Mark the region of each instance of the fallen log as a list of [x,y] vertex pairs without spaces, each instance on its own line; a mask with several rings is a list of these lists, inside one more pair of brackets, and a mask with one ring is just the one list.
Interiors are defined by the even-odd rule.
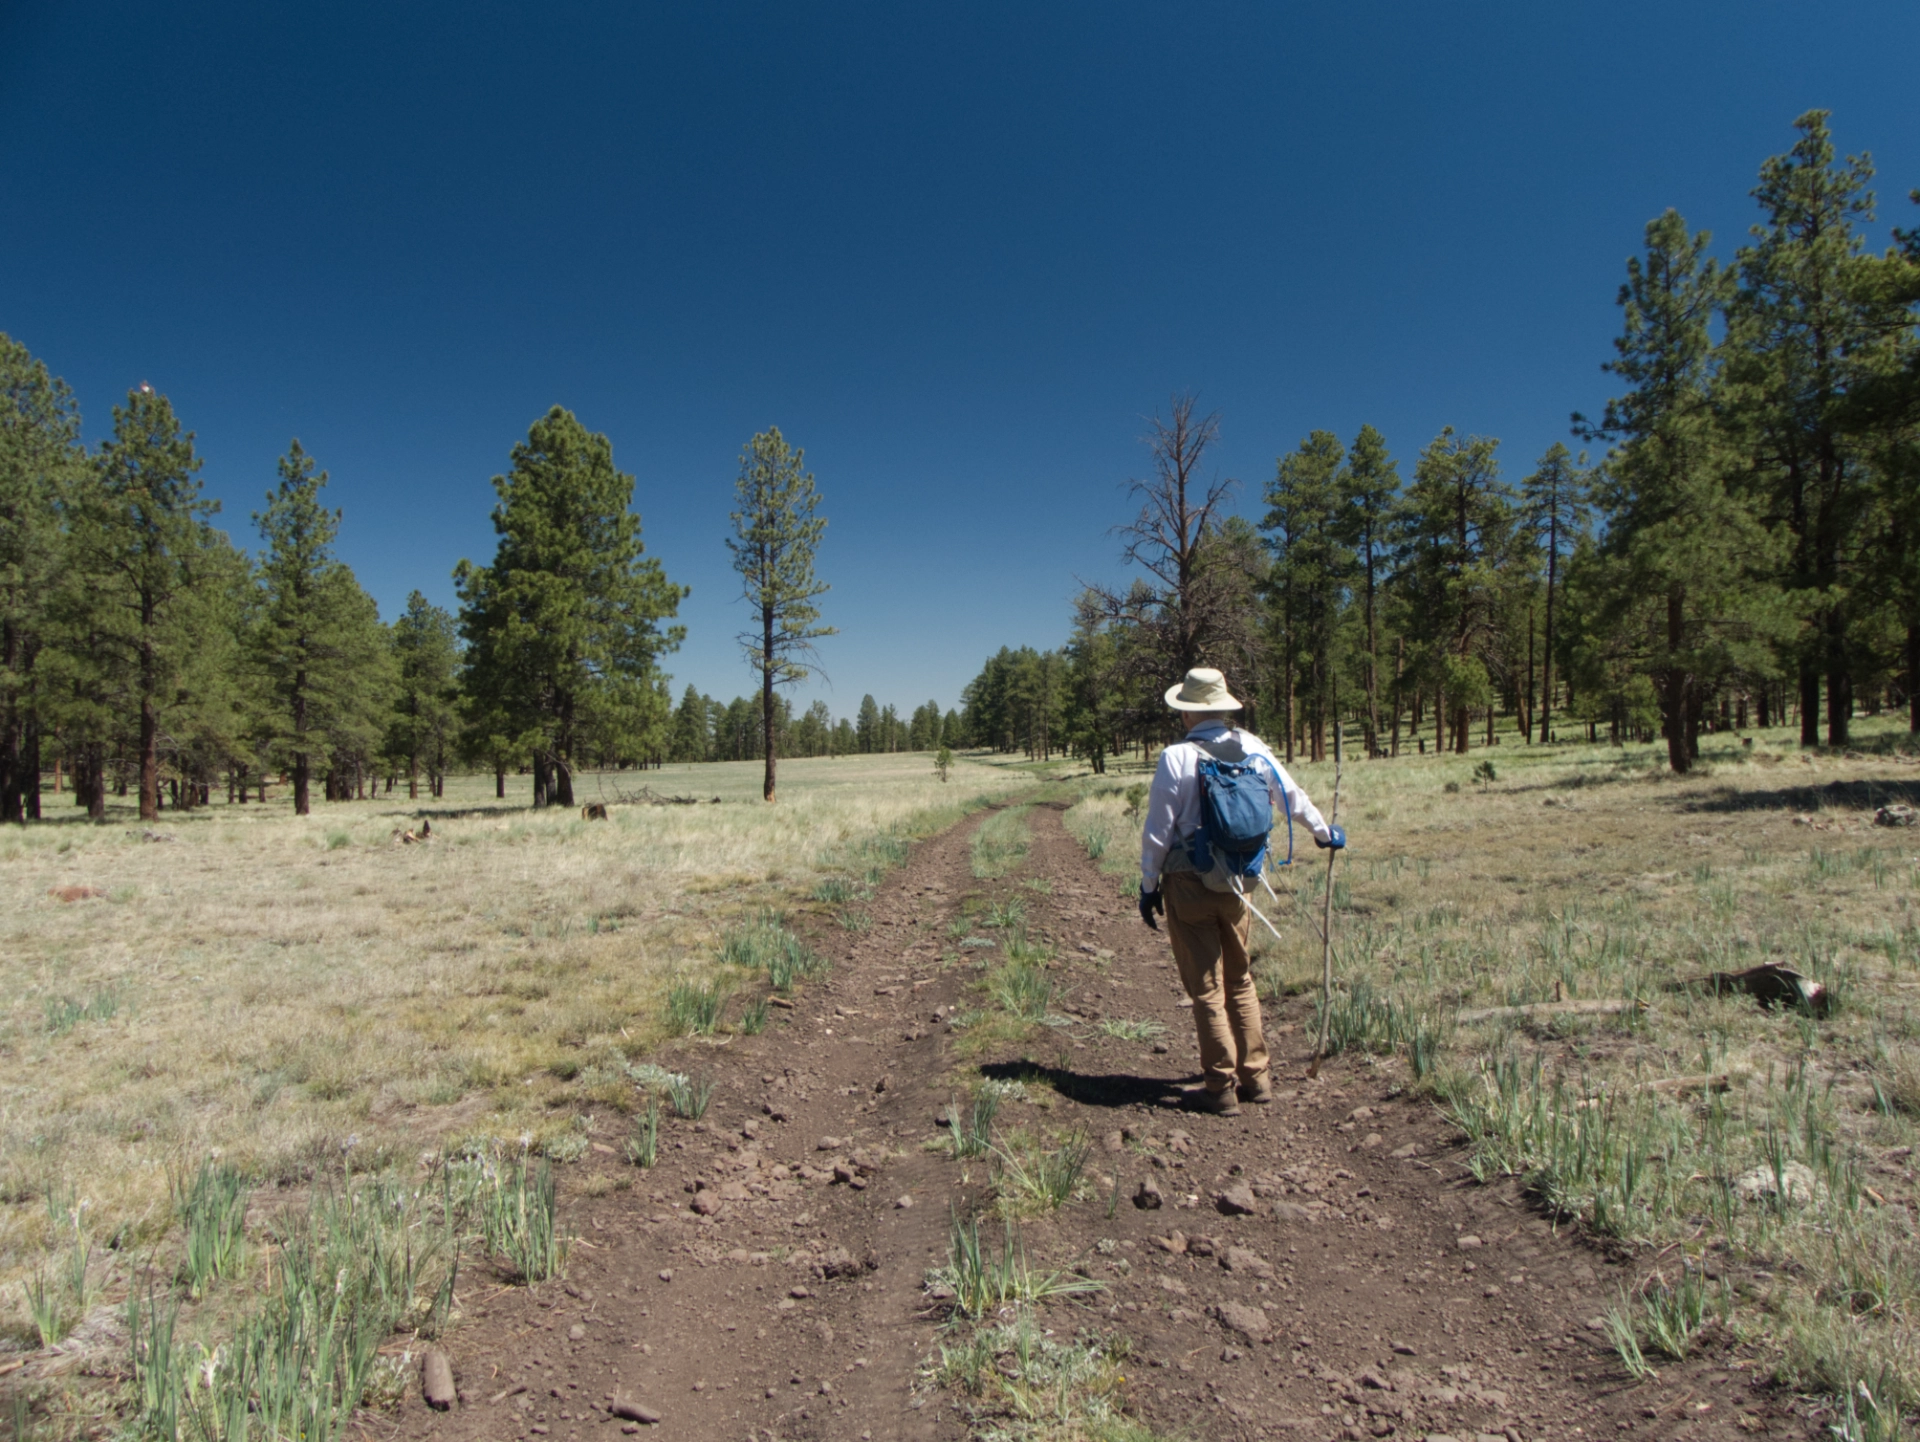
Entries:
[[1456,1021],[1465,1024],[1504,1018],[1527,1018],[1560,1015],[1613,1015],[1644,1009],[1644,1003],[1623,999],[1559,1001],[1466,1010],[1457,1013]]
[[1687,1076],[1657,1079],[1640,1084],[1641,1089],[1680,1097],[1696,1091],[1706,1093],[1725,1093],[1731,1089],[1732,1077],[1727,1073]]
[[436,1348],[425,1352],[422,1364],[422,1386],[424,1401],[435,1410],[448,1410],[456,1403],[457,1395],[449,1359],[444,1352]]

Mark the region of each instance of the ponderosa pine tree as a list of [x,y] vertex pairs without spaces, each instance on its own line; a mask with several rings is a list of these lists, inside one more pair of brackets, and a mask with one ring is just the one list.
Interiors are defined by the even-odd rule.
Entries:
[[1612,563],[1609,610],[1622,634],[1645,636],[1640,655],[1659,695],[1671,770],[1684,775],[1696,754],[1702,699],[1722,677],[1739,668],[1765,671],[1768,643],[1779,636],[1781,613],[1766,577],[1780,559],[1764,526],[1727,483],[1733,462],[1714,411],[1712,323],[1727,290],[1723,274],[1706,253],[1708,234],[1689,235],[1682,217],[1670,210],[1648,226],[1645,258],[1629,261],[1629,277],[1619,296],[1626,323],[1608,370],[1629,384],[1628,394],[1609,401],[1599,433],[1619,441],[1604,469],[1600,495],[1609,520],[1600,555]]
[[881,711],[873,696],[869,693],[863,696],[857,712],[854,728],[858,749],[861,754],[870,754],[881,749],[882,736]]
[[1874,282],[1875,260],[1864,254],[1860,225],[1873,219],[1872,166],[1867,155],[1838,159],[1826,124],[1828,112],[1814,109],[1796,120],[1799,138],[1789,152],[1765,162],[1754,194],[1766,217],[1738,258],[1739,286],[1729,310],[1725,373],[1730,414],[1767,503],[1762,519],[1786,525],[1792,537],[1789,585],[1812,618],[1797,656],[1802,745],[1817,744],[1822,678],[1826,683],[1827,743],[1846,745],[1853,702],[1850,593],[1859,579],[1863,521],[1871,509],[1872,488],[1867,449],[1849,425],[1854,392],[1895,364],[1900,337],[1910,332],[1913,320],[1907,306]]
[[0,332],[0,821],[21,822],[40,817],[41,740],[49,715],[45,681],[38,666],[50,635],[49,601],[60,569],[64,545],[59,510],[86,463],[79,436],[79,412],[69,390],[21,345]]
[[1266,491],[1268,510],[1260,525],[1274,559],[1267,583],[1279,642],[1277,686],[1287,761],[1292,762],[1296,738],[1304,734],[1311,760],[1324,760],[1329,691],[1334,657],[1334,621],[1353,556],[1343,543],[1339,517],[1345,449],[1332,431],[1316,430],[1293,451],[1277,460],[1275,478]]
[[738,638],[752,671],[760,678],[764,732],[764,801],[776,800],[775,687],[795,684],[818,668],[814,641],[837,633],[835,628],[818,625],[819,611],[814,602],[830,588],[814,574],[814,556],[827,521],[816,513],[818,498],[813,476],[804,470],[804,451],[789,447],[776,426],[754,436],[742,454],[736,486],[737,509],[730,514],[735,532],[726,540],[755,624]]
[[1578,463],[1565,445],[1555,441],[1520,486],[1522,517],[1545,563],[1543,662],[1538,714],[1538,738],[1543,745],[1548,739],[1551,714],[1556,611],[1562,562],[1586,532],[1591,478],[1582,460]]
[[659,656],[678,647],[686,628],[661,624],[675,616],[688,588],[670,583],[658,560],[645,557],[639,517],[632,512],[633,476],[617,471],[608,437],[590,432],[569,412],[557,405],[531,426],[527,440],[514,446],[510,473],[493,479],[499,500],[491,515],[499,540],[494,561],[484,568],[464,559],[455,571],[465,649],[462,674],[472,717],[486,720],[486,735],[532,752],[535,805],[574,805],[572,780],[577,747],[590,735],[618,739],[629,753],[652,748],[651,725],[664,723],[653,686]]
[[431,796],[441,797],[449,756],[458,741],[459,713],[457,679],[459,648],[456,621],[446,609],[434,606],[417,590],[409,594],[406,610],[392,625],[392,646],[396,679],[393,714],[388,733],[387,752],[405,768],[409,800],[418,798],[418,777],[423,760],[427,767]]
[[688,762],[708,760],[710,752],[710,714],[712,703],[689,684],[675,713],[670,734],[669,756],[673,761]]
[[103,443],[73,506],[73,578],[83,589],[69,593],[85,610],[74,626],[89,633],[91,650],[83,664],[100,674],[100,689],[124,693],[137,715],[136,745],[139,811],[142,820],[157,820],[160,806],[159,750],[165,717],[182,705],[181,681],[199,643],[187,622],[196,587],[208,576],[217,539],[208,522],[219,503],[202,498],[192,434],[183,432],[167,399],[142,386],[114,409],[114,435]]
[[1365,748],[1369,757],[1381,756],[1379,708],[1380,589],[1386,578],[1389,554],[1388,537],[1400,480],[1382,434],[1369,424],[1363,425],[1348,451],[1346,465],[1338,474],[1339,502],[1335,535],[1353,558],[1355,600],[1360,607],[1362,687],[1365,700]]
[[1484,653],[1500,622],[1516,530],[1511,488],[1500,478],[1496,439],[1473,436],[1459,437],[1449,425],[1422,452],[1396,519],[1401,568],[1397,580],[1407,598],[1409,640],[1417,646],[1418,667],[1434,697],[1436,750],[1468,751],[1470,712],[1493,703],[1494,691]]
[[265,546],[260,565],[261,606],[251,645],[262,682],[274,753],[284,757],[291,773],[295,814],[308,815],[314,762],[340,746],[371,749],[371,738],[378,736],[391,682],[391,657],[374,605],[333,551],[341,514],[322,505],[320,494],[329,480],[295,439],[278,465],[279,485],[267,495],[267,508],[253,517]]

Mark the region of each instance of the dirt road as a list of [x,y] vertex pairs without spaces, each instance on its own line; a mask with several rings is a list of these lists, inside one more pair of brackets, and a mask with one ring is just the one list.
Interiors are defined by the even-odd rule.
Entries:
[[[684,1046],[656,1059],[719,1081],[705,1120],[664,1122],[659,1166],[645,1172],[623,1164],[610,1118],[591,1160],[567,1171],[566,1216],[579,1238],[565,1284],[467,1289],[465,1321],[448,1339],[462,1401],[446,1414],[408,1398],[398,1432],[448,1442],[609,1438],[623,1431],[693,1439],[957,1439],[972,1435],[967,1399],[928,1386],[920,1370],[937,1349],[945,1309],[926,1290],[927,1271],[945,1261],[951,1216],[983,1198],[987,1170],[929,1147],[960,1072],[946,1019],[979,1001],[947,930],[969,898],[1024,897],[1030,936],[1052,942],[1075,1024],[965,1065],[1027,1082],[1041,1104],[1009,1102],[1000,1123],[1056,1134],[1084,1126],[1095,1139],[1093,1196],[1024,1227],[1028,1252],[1049,1267],[1079,1267],[1106,1290],[1044,1305],[1044,1322],[1058,1334],[1123,1333],[1134,1345],[1127,1390],[1131,1412],[1163,1434],[1217,1438],[1488,1438],[1808,1436],[1807,1422],[1738,1355],[1724,1349],[1634,1386],[1594,1325],[1628,1272],[1540,1218],[1510,1189],[1468,1183],[1448,1128],[1429,1104],[1399,1094],[1406,1073],[1341,1057],[1308,1083],[1298,1003],[1266,1019],[1276,1058],[1276,1102],[1227,1119],[1174,1110],[1180,1087],[1195,1080],[1192,1029],[1162,937],[1149,932],[1044,805],[1029,860],[1006,882],[978,883],[968,869],[968,825],[926,842],[876,891],[865,932],[832,929],[815,939],[835,964],[760,1036]],[[1162,1021],[1164,1050],[1102,1034],[1097,1018]],[[662,1420],[646,1427],[610,1413],[611,1403],[637,1403]],[[1163,1199],[1153,1210],[1132,1201],[1148,1180]]]

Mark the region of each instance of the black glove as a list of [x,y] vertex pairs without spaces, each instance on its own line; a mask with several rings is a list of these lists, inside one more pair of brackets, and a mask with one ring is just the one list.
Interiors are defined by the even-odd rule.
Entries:
[[1141,919],[1151,929],[1158,930],[1158,924],[1155,919],[1155,913],[1165,915],[1165,909],[1162,892],[1156,889],[1152,891],[1142,891],[1139,895],[1138,902]]
[[1324,842],[1316,838],[1315,844],[1318,849],[1344,849],[1347,843],[1344,830],[1336,825],[1330,825],[1330,838]]

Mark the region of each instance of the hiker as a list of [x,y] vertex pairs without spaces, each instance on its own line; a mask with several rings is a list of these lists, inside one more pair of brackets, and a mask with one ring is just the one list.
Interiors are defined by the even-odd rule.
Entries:
[[[1344,848],[1344,832],[1328,823],[1263,742],[1228,723],[1240,706],[1218,670],[1197,667],[1165,695],[1168,706],[1188,716],[1186,739],[1163,750],[1148,799],[1142,846],[1139,912],[1144,923],[1157,931],[1156,914],[1163,915],[1183,986],[1192,1001],[1205,1086],[1184,1093],[1183,1107],[1218,1115],[1237,1115],[1239,1100],[1266,1104],[1273,1097],[1260,1008],[1247,954],[1252,915],[1243,885],[1254,884],[1264,863],[1264,835],[1257,854],[1240,854],[1252,877],[1234,872],[1203,831],[1203,789],[1223,784],[1201,778],[1203,762],[1243,763],[1265,783],[1266,801],[1309,829],[1318,848]],[[1245,776],[1247,789],[1258,791],[1252,776]]]

